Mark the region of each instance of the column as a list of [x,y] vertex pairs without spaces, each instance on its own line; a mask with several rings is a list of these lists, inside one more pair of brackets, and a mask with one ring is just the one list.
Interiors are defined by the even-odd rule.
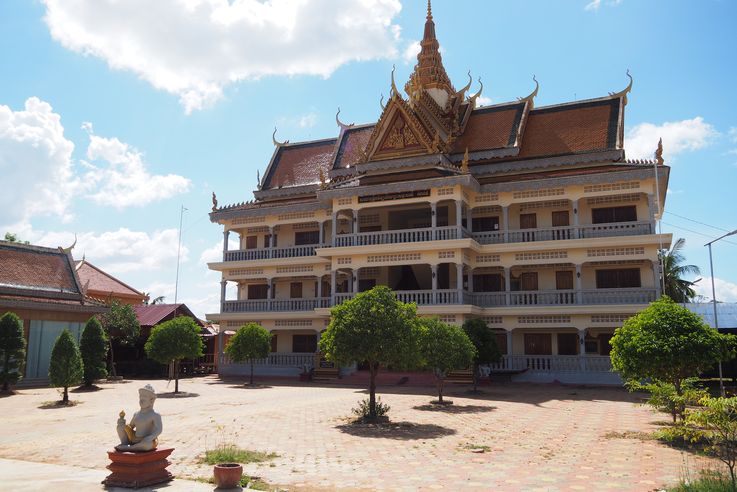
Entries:
[[472,218],[472,208],[469,206],[466,207],[467,213],[467,229],[469,233],[473,233]]
[[436,202],[432,202],[430,203],[431,209],[431,224],[433,239],[436,240],[438,239],[438,235],[436,230],[437,226],[437,204]]
[[473,278],[473,269],[469,265],[469,269],[467,277],[468,279],[468,291],[471,293],[475,292],[474,291]]
[[334,269],[331,272],[331,305],[335,305],[336,303],[336,277],[337,273]]
[[505,303],[507,306],[511,305],[511,271],[510,267],[504,267],[505,292]]
[[579,199],[572,200],[573,218],[572,216],[574,229],[573,232],[573,238],[577,238],[581,237],[579,234],[579,220],[578,209]]
[[579,351],[580,371],[586,371],[586,362],[585,358],[586,356],[585,343],[586,329],[578,329],[579,345]]
[[361,270],[357,268],[352,270],[352,277],[351,275],[352,282],[352,291],[354,295],[358,293],[358,278],[359,270]]
[[318,299],[322,298],[323,297],[322,292],[322,278],[323,277],[319,276],[317,278],[317,295]]
[[462,202],[460,199],[455,201],[456,205],[456,214],[457,222],[456,226],[457,230],[457,239],[462,239]]
[[437,271],[438,265],[434,264],[429,266],[431,266],[431,271],[432,293],[432,300],[433,304],[437,304]]
[[458,302],[459,304],[463,304],[463,264],[459,262],[456,266],[457,280]]
[[322,221],[318,221],[319,227],[319,238],[318,243],[320,247],[323,245],[324,237],[324,222]]
[[229,237],[230,231],[226,229],[223,233],[223,251],[225,254],[228,250],[229,246]]
[[358,210],[352,210],[351,230],[351,234],[355,234],[357,233],[358,219]]
[[503,229],[504,243],[509,243],[509,220],[508,205],[502,206],[503,218]]
[[647,194],[648,211],[648,215],[649,221],[651,225],[651,233],[655,233],[654,226],[656,209],[654,194],[651,193]]
[[513,330],[508,330],[506,331],[507,351],[507,355],[509,356],[513,355]]
[[273,299],[275,298],[273,278],[267,278],[268,287],[267,288],[267,299]]
[[333,212],[332,215],[332,232],[331,241],[333,246],[336,246],[337,224],[337,212]]
[[581,270],[582,266],[579,264],[575,264],[575,276],[576,298],[576,303],[579,305],[583,304],[583,299]]
[[660,268],[660,260],[652,260],[652,266],[653,268],[656,299],[660,298],[662,294],[662,288]]
[[273,252],[274,236],[274,228],[273,226],[269,226],[269,241],[268,245],[269,251],[269,258],[273,258],[274,250]]
[[224,279],[220,281],[221,287],[221,293],[220,297],[221,307],[221,313],[224,312],[224,305],[226,297],[226,293],[227,281]]

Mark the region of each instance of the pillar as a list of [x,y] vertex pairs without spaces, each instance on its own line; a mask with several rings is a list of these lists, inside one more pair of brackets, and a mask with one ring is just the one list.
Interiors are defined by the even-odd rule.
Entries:
[[273,226],[269,226],[269,242],[268,246],[269,250],[269,258],[273,258],[274,251],[273,253],[274,235],[274,228]]
[[332,232],[331,241],[333,246],[337,245],[336,244],[337,226],[337,212],[333,212],[332,215]]
[[654,276],[654,280],[656,295],[656,299],[660,298],[662,294],[662,288],[660,268],[660,260],[652,260],[652,264]]
[[351,230],[351,234],[356,234],[358,229],[358,210],[352,210]]
[[229,237],[230,231],[226,229],[223,233],[223,251],[225,254],[228,250],[229,246]]
[[319,276],[317,278],[317,295],[318,299],[323,297],[322,292],[322,278],[323,277]]
[[579,199],[573,199],[572,202],[572,210],[573,214],[572,221],[574,227],[573,234],[573,238],[580,238],[579,231],[579,216],[578,211]]
[[468,205],[466,209],[467,211],[467,230],[471,233],[473,232],[472,219],[472,208]]
[[462,202],[460,199],[455,201],[456,205],[456,214],[457,222],[456,226],[457,230],[457,239],[462,239]]
[[513,330],[507,330],[506,332],[507,348],[507,355],[513,355]]
[[651,232],[655,232],[653,224],[655,223],[656,206],[654,194],[650,193],[647,195],[648,211],[648,215],[649,221],[651,225]]
[[226,293],[227,281],[224,279],[220,281],[221,287],[220,299],[221,305],[221,313],[223,312],[223,308],[226,297]]
[[437,228],[437,204],[436,202],[432,202],[430,203],[431,209],[431,224],[433,239],[436,240],[438,239],[436,228]]
[[463,265],[462,263],[458,263],[457,265],[456,263],[457,283],[457,289],[459,293],[459,301],[461,300],[463,288]]
[[267,299],[271,299],[275,298],[273,278],[268,278],[267,281],[268,285],[267,292]]
[[511,305],[511,271],[510,267],[504,267],[505,294],[505,303],[507,306]]
[[473,268],[469,267],[468,276],[468,291],[472,293],[474,292],[473,279]]
[[429,266],[431,266],[431,272],[432,292],[432,296],[433,304],[437,304],[437,271],[438,265],[434,264]]
[[509,209],[508,205],[502,206],[503,224],[503,232],[504,242],[507,243],[509,242]]
[[359,293],[358,292],[358,278],[359,270],[361,270],[357,268],[353,270],[352,271],[352,277],[351,275],[352,283],[352,290],[353,294]]
[[334,269],[331,272],[331,304],[335,306],[336,300],[336,277],[337,273]]
[[580,370],[583,372],[587,370],[586,363],[586,356],[585,343],[586,329],[581,329],[583,330],[578,330],[579,344],[579,360]]
[[319,246],[323,246],[324,236],[324,221],[318,221],[319,227],[319,238],[318,242]]
[[576,303],[579,305],[583,304],[582,280],[582,266],[579,264],[575,264],[575,277],[576,299]]

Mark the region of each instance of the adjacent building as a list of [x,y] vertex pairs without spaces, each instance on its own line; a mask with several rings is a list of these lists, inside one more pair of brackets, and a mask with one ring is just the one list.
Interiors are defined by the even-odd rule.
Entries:
[[[615,382],[618,376],[609,372],[609,340],[615,328],[660,295],[658,249],[670,246],[671,236],[657,234],[654,225],[662,210],[670,168],[664,164],[660,146],[653,161],[627,160],[624,147],[624,115],[632,82],[623,90],[600,98],[536,107],[538,88],[514,101],[479,108],[481,89],[471,94],[472,80],[457,90],[444,68],[429,7],[417,65],[401,92],[392,76],[389,96],[376,123],[344,124],[336,114],[338,137],[295,143],[274,141],[275,150],[252,201],[219,207],[214,194],[211,220],[223,226],[223,259],[208,266],[222,274],[220,311],[207,315],[226,332],[254,320],[273,332],[271,356],[258,367],[262,373],[295,374],[305,365],[312,365],[320,332],[328,325],[330,308],[375,285],[389,285],[401,300],[416,303],[420,314],[459,324],[470,317],[481,317],[497,335],[505,357],[496,370],[523,371],[517,378],[587,382]],[[240,373],[245,369],[221,358],[220,374]],[[236,286],[234,298],[226,297],[228,283]],[[229,248],[234,235],[237,248]]]

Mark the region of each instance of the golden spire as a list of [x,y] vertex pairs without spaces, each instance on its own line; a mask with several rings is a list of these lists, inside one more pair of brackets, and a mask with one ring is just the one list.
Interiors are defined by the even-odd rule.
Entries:
[[420,42],[421,48],[420,52],[417,56],[418,61],[410,78],[405,86],[405,91],[411,96],[416,92],[422,89],[438,88],[443,89],[452,95],[455,91],[442,63],[442,58],[439,51],[439,43],[436,37],[435,30],[430,1],[428,0],[427,14],[422,42]]
[[469,151],[467,146],[465,150],[464,156],[461,165],[461,172],[468,175],[469,171],[468,163],[469,161]]
[[663,152],[662,136],[659,140],[657,148],[655,154],[655,158],[658,165],[664,165]]

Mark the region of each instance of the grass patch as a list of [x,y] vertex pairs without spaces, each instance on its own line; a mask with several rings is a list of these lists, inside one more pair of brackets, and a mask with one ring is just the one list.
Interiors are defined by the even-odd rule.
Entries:
[[244,464],[265,462],[278,457],[276,453],[268,453],[257,451],[253,451],[240,448],[234,445],[225,445],[212,450],[207,450],[201,462],[212,465],[220,463],[237,463]]
[[657,438],[654,435],[649,433],[637,431],[629,431],[619,432],[613,431],[605,434],[603,438],[610,439],[627,439],[648,440],[652,440]]
[[461,449],[470,451],[476,453],[483,453],[491,451],[491,447],[474,443],[469,442],[460,446]]
[[697,480],[690,482],[682,481],[675,486],[665,489],[669,492],[730,492],[734,491],[731,481],[726,474],[711,470],[712,471],[703,471]]
[[[267,491],[272,490],[271,486],[266,482],[265,482],[258,477],[254,477],[250,476],[244,474],[239,482],[239,486],[245,489],[247,488],[252,490]],[[200,477],[196,477],[191,480],[201,483],[215,484],[215,481],[213,477],[205,478]]]

